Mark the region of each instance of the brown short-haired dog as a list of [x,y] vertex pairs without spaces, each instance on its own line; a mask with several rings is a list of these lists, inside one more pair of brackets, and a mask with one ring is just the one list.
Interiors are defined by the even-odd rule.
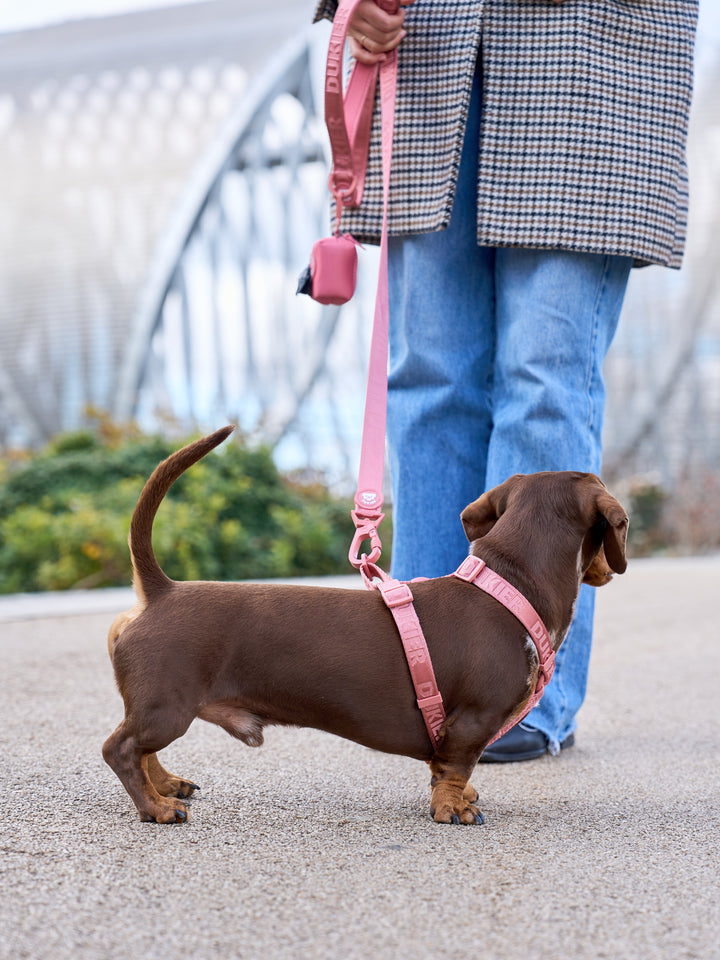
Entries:
[[[431,812],[437,822],[482,823],[470,777],[484,747],[508,719],[519,714],[535,687],[539,659],[524,627],[504,606],[472,585],[451,576],[414,583],[415,607],[423,628],[447,715],[434,750],[417,704],[409,670],[393,618],[377,591],[265,584],[171,581],[159,568],[151,544],[153,518],[170,485],[190,466],[229,436],[230,426],[181,449],[157,467],[143,489],[131,521],[130,544],[138,604],[113,622],[109,638],[110,655],[125,708],[125,719],[103,745],[103,755],[133,800],[142,820],[169,823],[187,820],[186,800],[197,788],[191,781],[168,774],[155,754],[184,734],[195,717],[214,723],[252,747],[262,744],[265,724],[309,726],[334,733],[375,749],[429,761],[432,778]],[[556,650],[567,633],[581,582],[599,586],[625,570],[626,513],[595,475],[571,472],[516,475],[465,508],[461,518],[473,552],[524,594],[542,618]]]

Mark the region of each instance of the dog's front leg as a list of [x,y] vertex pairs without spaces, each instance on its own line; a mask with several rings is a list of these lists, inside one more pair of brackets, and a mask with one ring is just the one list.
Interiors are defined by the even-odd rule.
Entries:
[[431,815],[436,822],[462,824],[484,824],[484,817],[475,804],[478,798],[477,792],[468,781],[477,760],[467,764],[458,764],[446,763],[433,758],[430,764],[432,776]]
[[432,793],[431,798],[431,815],[437,823],[484,824],[484,817],[476,805],[478,793],[469,781],[485,743],[493,734],[486,732],[486,723],[480,724],[473,717],[456,715],[448,718],[443,728],[439,745],[430,763]]

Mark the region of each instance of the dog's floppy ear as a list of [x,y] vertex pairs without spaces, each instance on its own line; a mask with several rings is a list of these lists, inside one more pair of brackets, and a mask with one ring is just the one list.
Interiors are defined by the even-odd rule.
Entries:
[[606,491],[597,496],[597,509],[607,523],[603,542],[605,557],[610,568],[617,573],[623,573],[627,570],[626,547],[628,524],[628,517],[622,505]]
[[479,498],[464,509],[461,514],[461,520],[466,535],[469,542],[479,539],[486,535],[492,528],[505,509],[509,480],[504,483],[486,492]]
[[466,507],[461,514],[461,521],[467,538],[469,542],[479,539],[489,532],[498,518],[495,507],[489,493],[485,493],[478,499]]

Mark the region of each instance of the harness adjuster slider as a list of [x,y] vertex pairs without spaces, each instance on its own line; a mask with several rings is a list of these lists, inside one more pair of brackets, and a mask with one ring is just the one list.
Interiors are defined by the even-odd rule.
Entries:
[[537,687],[539,691],[542,691],[549,683],[553,675],[555,667],[555,657],[553,652],[548,659],[542,661],[539,667],[537,682]]
[[453,575],[462,580],[469,583],[473,582],[479,575],[486,566],[485,561],[474,556],[467,556]]
[[406,583],[394,583],[391,581],[386,584],[380,584],[378,588],[381,593],[386,606],[391,610],[401,606],[405,606],[412,603],[413,597],[411,590]]
[[418,698],[417,703],[419,708],[423,711],[431,707],[437,706],[441,706],[443,702],[442,695],[438,692],[437,694],[423,699]]

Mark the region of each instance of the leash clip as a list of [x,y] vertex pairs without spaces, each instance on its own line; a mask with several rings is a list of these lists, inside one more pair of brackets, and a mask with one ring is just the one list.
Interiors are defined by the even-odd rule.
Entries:
[[[351,511],[351,517],[355,525],[356,529],[349,551],[349,560],[352,566],[359,570],[366,563],[374,564],[380,557],[382,549],[382,544],[377,529],[385,516],[381,509],[383,502],[382,496],[373,490],[358,491],[355,497],[355,509]],[[370,539],[371,553],[359,555],[361,544]]]
[[[356,527],[356,531],[349,550],[349,560],[352,566],[358,569],[366,562],[374,564],[380,557],[382,550],[382,545],[377,528],[384,518],[385,514],[381,512],[366,515],[357,510],[351,510],[351,516]],[[363,541],[370,539],[371,551],[369,555],[364,553],[358,556]]]

